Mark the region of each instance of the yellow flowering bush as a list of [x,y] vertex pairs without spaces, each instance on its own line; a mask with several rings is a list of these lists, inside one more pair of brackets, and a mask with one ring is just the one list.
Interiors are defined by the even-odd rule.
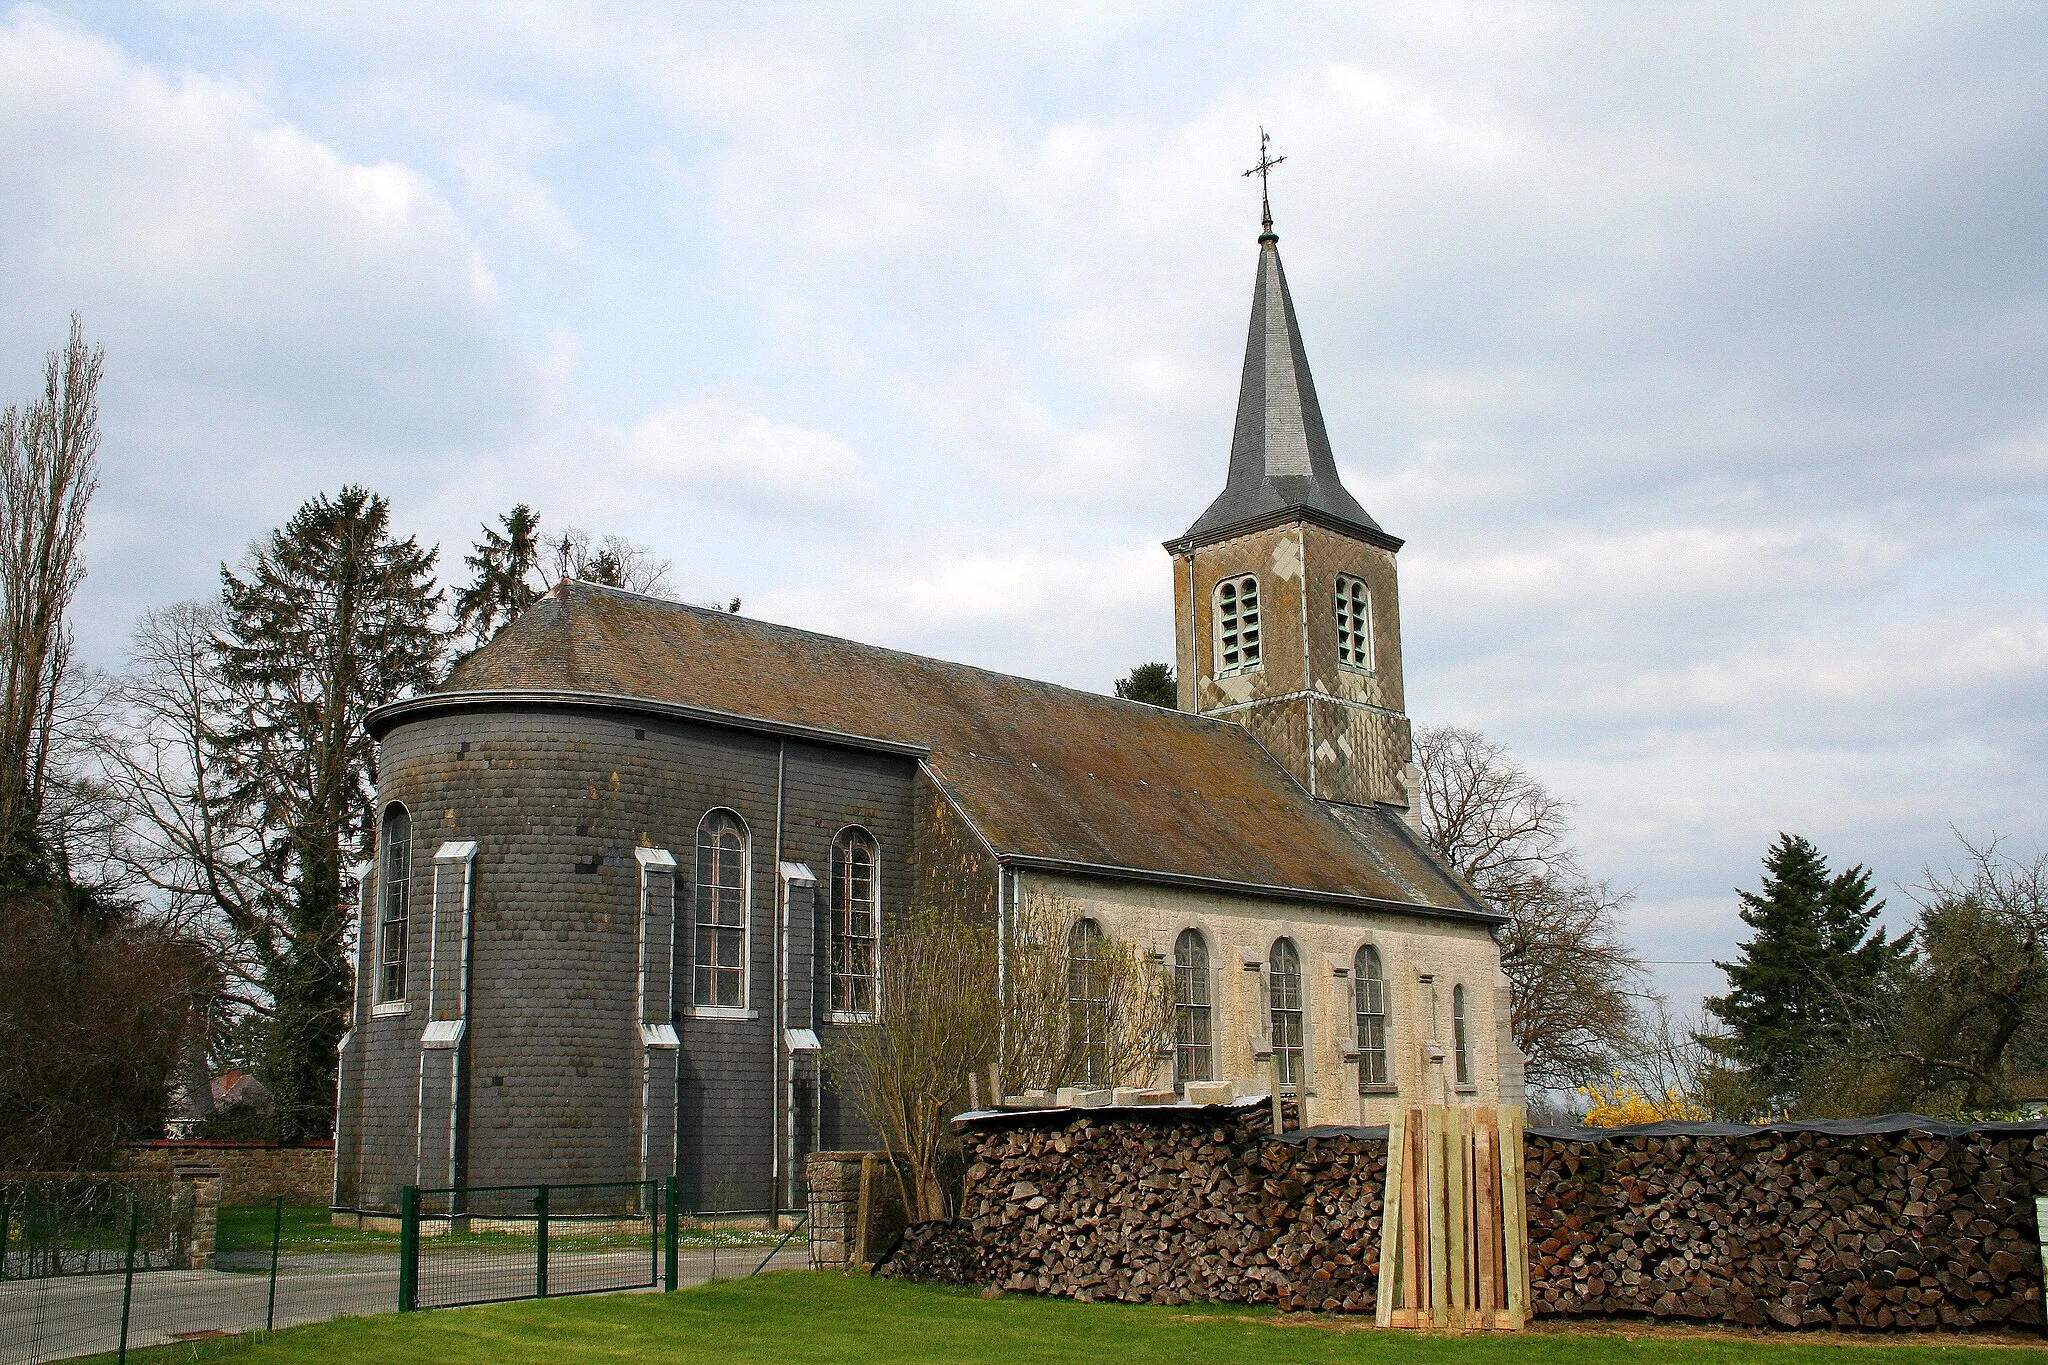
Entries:
[[1647,1096],[1618,1080],[1611,1086],[1590,1085],[1579,1088],[1577,1093],[1588,1102],[1583,1122],[1593,1127],[1624,1127],[1670,1120],[1703,1121],[1709,1117],[1704,1108],[1675,1089],[1669,1089],[1660,1097]]

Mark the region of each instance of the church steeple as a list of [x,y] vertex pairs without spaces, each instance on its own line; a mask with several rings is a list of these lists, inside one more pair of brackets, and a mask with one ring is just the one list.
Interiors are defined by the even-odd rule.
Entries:
[[[1344,487],[1338,474],[1272,227],[1269,202],[1263,194],[1258,269],[1225,489],[1183,535],[1166,545],[1174,557],[1178,706],[1240,723],[1317,798],[1345,806],[1409,808],[1411,738],[1403,697],[1396,555],[1403,542],[1383,531]],[[1275,166],[1262,134],[1260,176]]]
[[[1262,194],[1263,232],[1225,490],[1171,547],[1178,550],[1233,535],[1299,513],[1312,520],[1397,547],[1399,542],[1385,533],[1344,486],[1336,468],[1267,205]],[[1261,157],[1264,167],[1278,163]]]

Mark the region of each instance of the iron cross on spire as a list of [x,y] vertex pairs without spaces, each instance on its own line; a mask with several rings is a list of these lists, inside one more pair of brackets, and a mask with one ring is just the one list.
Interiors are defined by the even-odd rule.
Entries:
[[1286,160],[1285,156],[1274,157],[1269,154],[1270,137],[1261,125],[1260,132],[1260,159],[1256,165],[1242,174],[1247,178],[1255,174],[1261,178],[1263,240],[1270,238],[1277,240],[1272,231],[1273,224],[1268,191],[1268,178],[1271,170]]

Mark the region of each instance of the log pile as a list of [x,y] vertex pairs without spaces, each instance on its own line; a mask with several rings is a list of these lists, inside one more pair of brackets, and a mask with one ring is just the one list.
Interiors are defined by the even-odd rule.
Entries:
[[1373,1312],[1384,1179],[1384,1142],[1341,1133],[1275,1141],[1264,1109],[1153,1111],[1142,1117],[1082,1117],[1059,1123],[988,1127],[966,1133],[968,1167],[959,1221],[918,1226],[880,1274],[1090,1299],[1181,1304],[1197,1301],[1272,1303],[1287,1309]]
[[1527,1146],[1532,1308],[1539,1315],[1643,1314],[1791,1328],[1914,1329],[2039,1324],[2042,1320],[2041,1259],[2035,1243],[2033,1196],[2048,1193],[2048,1133],[1982,1130],[1951,1136],[1912,1130],[1848,1135],[1778,1129],[1742,1136],[1630,1136],[1585,1143],[1531,1134]]
[[[1718,1135],[1619,1135],[1588,1141],[1531,1133],[1526,1146],[1532,1312],[1538,1316],[1639,1315],[1797,1328],[1884,1330],[2036,1325],[2042,1321],[2042,1263],[2035,1247],[2033,1196],[2048,1195],[2048,1132],[2009,1126],[1945,1135],[1921,1127],[1850,1135],[1778,1129]],[[914,1227],[880,1274],[1090,1299],[1178,1304],[1207,1299],[1358,1313],[1374,1310],[1385,1163],[1385,1141],[1357,1130],[1312,1130],[1274,1139],[1264,1109],[1136,1110],[978,1120],[963,1133],[968,1165],[960,1220]]]

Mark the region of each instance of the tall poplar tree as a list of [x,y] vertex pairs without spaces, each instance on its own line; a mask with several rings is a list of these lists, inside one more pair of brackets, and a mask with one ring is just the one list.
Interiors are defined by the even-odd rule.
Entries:
[[1885,904],[1875,898],[1869,873],[1860,865],[1832,875],[1820,850],[1802,837],[1782,833],[1764,856],[1765,875],[1759,892],[1740,891],[1742,920],[1754,931],[1735,963],[1716,963],[1728,976],[1730,992],[1705,1003],[1729,1028],[1728,1036],[1713,1043],[1715,1050],[1742,1068],[1755,1099],[1775,1108],[1795,1099],[1803,1076],[1871,1015],[1883,990],[1906,957],[1908,942],[1890,940],[1876,922]]
[[392,536],[386,499],[350,486],[333,499],[318,495],[250,551],[239,573],[223,566],[224,631],[218,666],[234,697],[234,716],[215,742],[224,800],[261,829],[266,929],[257,947],[273,1009],[263,1070],[272,1092],[278,1138],[323,1137],[332,1131],[336,1054],[351,995],[346,947],[351,912],[344,869],[366,854],[372,827],[372,745],[363,723],[371,708],[432,685],[445,643],[431,622],[442,596],[434,581],[435,551]]

